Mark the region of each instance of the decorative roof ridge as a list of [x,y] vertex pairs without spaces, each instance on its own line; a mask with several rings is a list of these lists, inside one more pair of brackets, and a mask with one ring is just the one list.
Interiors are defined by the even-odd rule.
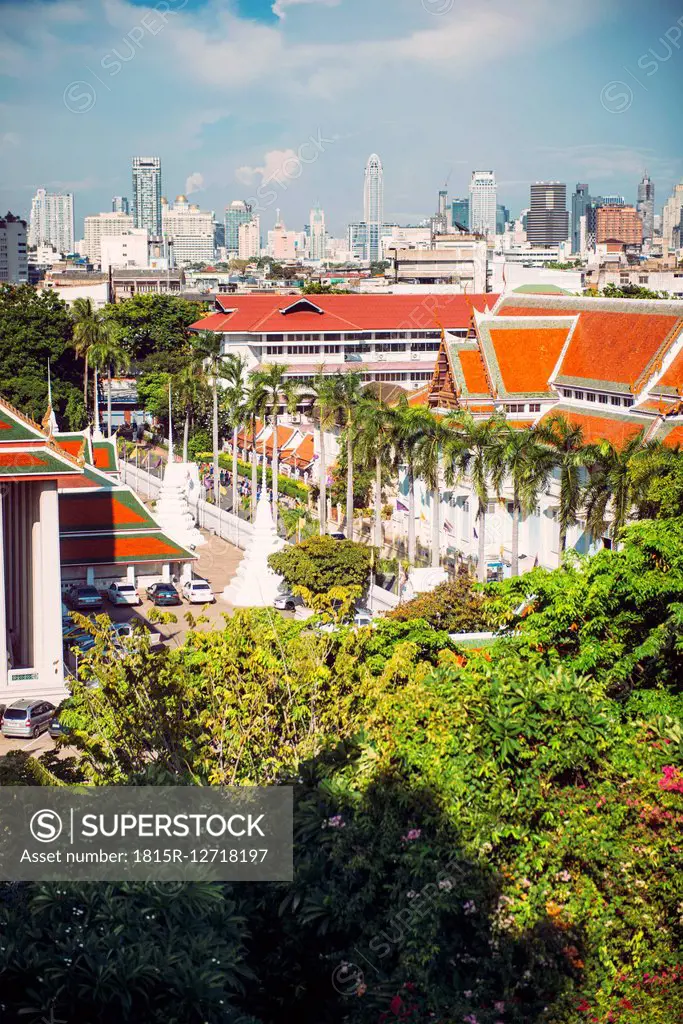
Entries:
[[0,410],[3,408],[10,412],[10,414],[14,416],[26,425],[37,432],[40,437],[47,441],[47,436],[45,432],[39,424],[31,418],[23,413],[17,408],[4,398],[0,398]]
[[683,316],[683,300],[670,299],[665,300],[579,296],[544,294],[515,293],[505,296],[506,301],[519,308],[564,309],[578,313],[588,311],[632,313],[638,315],[668,315]]
[[[641,381],[643,382],[641,392],[648,392],[657,386],[657,379],[663,377],[668,371],[679,356],[683,354],[683,346],[676,350],[676,343],[683,340],[683,316],[670,330],[658,349],[634,383],[634,394]],[[672,358],[664,368],[664,362],[670,354]]]

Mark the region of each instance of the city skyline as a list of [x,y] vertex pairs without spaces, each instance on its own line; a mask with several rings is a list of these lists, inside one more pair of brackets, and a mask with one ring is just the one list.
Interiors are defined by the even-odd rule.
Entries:
[[[320,201],[333,236],[364,215],[358,177],[370,152],[380,153],[385,169],[385,219],[412,224],[433,214],[435,194],[449,174],[451,196],[465,196],[471,171],[482,166],[495,169],[499,198],[515,214],[528,205],[529,184],[540,179],[590,183],[594,194],[623,194],[635,204],[637,185],[646,167],[662,201],[683,175],[683,162],[672,125],[683,61],[656,44],[681,14],[669,1],[659,4],[650,40],[642,38],[636,3],[607,0],[598,9],[582,0],[561,11],[546,0],[520,0],[513,11],[500,0],[490,0],[484,7],[465,0],[436,5],[403,0],[364,5],[357,0],[273,4],[270,0],[177,0],[165,22],[153,13],[154,3],[28,0],[24,4],[0,2],[5,69],[0,136],[5,173],[0,203],[26,217],[36,188],[75,193],[77,219],[110,209],[111,196],[130,192],[130,157],[149,152],[161,157],[167,198],[182,193],[217,214],[234,199],[255,197],[270,178],[276,194],[257,211],[265,228],[273,222],[276,205],[291,224],[305,224],[312,201]],[[473,73],[478,79],[476,103],[460,104],[451,122],[438,100]],[[389,94],[381,87],[396,63],[410,72],[396,77]],[[649,44],[663,59],[643,61]],[[31,123],[41,123],[41,132],[28,132]]]

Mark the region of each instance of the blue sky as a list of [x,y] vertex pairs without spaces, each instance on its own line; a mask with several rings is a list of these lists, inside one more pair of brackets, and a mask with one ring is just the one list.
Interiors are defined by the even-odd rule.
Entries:
[[667,0],[646,7],[637,0],[377,0],[0,0],[0,210],[28,214],[32,192],[39,186],[75,192],[78,236],[83,215],[109,209],[112,194],[130,194],[130,156],[157,155],[162,159],[164,192],[170,199],[189,190],[201,207],[221,211],[232,199],[259,196],[263,227],[270,227],[278,207],[288,227],[302,229],[312,203],[322,204],[332,234],[362,215],[363,166],[374,150],[385,164],[385,219],[412,224],[434,211],[437,192],[448,176],[451,196],[465,195],[472,169],[495,169],[501,198],[515,213],[528,204],[529,183],[537,180],[588,181],[594,194],[623,193],[631,201],[644,166],[656,180],[658,208],[683,174],[680,104],[683,93],[683,7]]

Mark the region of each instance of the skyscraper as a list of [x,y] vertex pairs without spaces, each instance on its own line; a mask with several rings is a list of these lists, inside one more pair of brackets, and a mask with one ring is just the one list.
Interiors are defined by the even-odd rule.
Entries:
[[527,222],[527,238],[532,246],[557,246],[567,241],[569,234],[569,223],[566,197],[567,193],[566,184],[558,182],[538,182],[530,186],[530,210]]
[[638,186],[637,211],[641,219],[643,226],[643,242],[651,241],[654,233],[654,217],[655,187],[646,170]]
[[47,193],[45,189],[38,189],[32,201],[28,241],[28,245],[32,247],[47,245],[54,247],[58,252],[66,254],[74,252],[74,218],[73,193],[59,194]]
[[597,209],[596,226],[596,240],[598,244],[606,244],[612,248],[616,246],[634,246],[642,244],[643,228],[641,220],[635,208],[631,206],[610,205],[606,204]]
[[116,213],[129,214],[130,211],[128,198],[124,196],[114,196],[112,199],[112,212]]
[[162,232],[161,198],[162,194],[161,162],[159,157],[133,157],[132,166],[132,193],[134,224],[136,228],[147,229],[151,237],[160,237]]
[[459,198],[452,201],[452,222],[454,226],[457,225],[469,231],[469,198]]
[[496,232],[497,187],[494,171],[473,171],[469,188],[469,225],[470,231],[487,236],[494,236]]
[[578,253],[581,249],[581,218],[586,216],[587,208],[591,202],[591,198],[589,192],[589,185],[586,183],[577,183],[575,192],[572,196],[571,231],[572,253]]
[[367,236],[366,259],[372,262],[379,261],[381,253],[381,235],[383,220],[383,170],[380,157],[373,153],[369,158],[365,169],[364,192],[364,221],[367,226]]
[[310,210],[309,231],[309,258],[312,260],[323,260],[325,256],[326,242],[326,233],[324,212],[318,205]]
[[6,283],[19,284],[28,282],[27,241],[27,226],[25,221],[8,212],[5,217],[0,218],[0,283]]
[[241,224],[249,223],[252,219],[252,207],[243,200],[235,200],[225,209],[225,246],[228,253],[237,255],[239,251],[239,228]]
[[671,250],[677,250],[680,246],[680,228],[683,217],[683,180],[674,186],[673,192],[663,207],[662,220],[662,241],[665,252]]

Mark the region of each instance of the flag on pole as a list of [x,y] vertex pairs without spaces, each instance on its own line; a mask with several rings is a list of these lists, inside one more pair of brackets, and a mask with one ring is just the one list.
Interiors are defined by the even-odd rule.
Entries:
[[478,539],[478,534],[476,528],[473,527],[473,531],[474,539]]
[[449,534],[453,532],[453,527],[451,523],[447,520],[444,520],[444,530]]
[[401,502],[402,501],[397,500],[396,507],[397,511],[402,512],[407,512],[409,511],[408,507]]

